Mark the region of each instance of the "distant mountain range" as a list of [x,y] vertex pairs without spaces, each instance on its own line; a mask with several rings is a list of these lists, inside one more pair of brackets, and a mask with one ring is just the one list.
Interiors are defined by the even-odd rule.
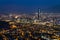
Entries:
[[41,10],[44,12],[53,13],[60,13],[60,5],[55,5],[57,6],[53,6],[49,8]]
[[[27,13],[29,14],[29,13],[33,13],[31,11],[36,10],[34,9],[32,10],[32,9],[29,11],[28,10],[22,9],[18,7],[14,7],[14,6],[13,7],[9,7],[4,9],[4,8],[3,9],[0,9],[0,14],[5,14],[10,12],[16,12],[17,13],[23,12],[24,13],[25,11],[27,11]],[[60,5],[56,5],[56,6],[51,6],[52,7],[46,8],[46,9],[41,9],[41,12],[46,13],[47,12],[47,13],[60,13]],[[5,9],[7,9],[5,10]],[[21,9],[21,10],[20,9]],[[37,10],[37,9],[36,9]],[[34,12],[35,12],[35,11]]]

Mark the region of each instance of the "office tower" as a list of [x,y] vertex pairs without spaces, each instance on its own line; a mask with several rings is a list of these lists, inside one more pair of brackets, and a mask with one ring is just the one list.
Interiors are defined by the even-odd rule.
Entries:
[[40,16],[40,12],[41,12],[39,8],[38,9],[38,19],[39,21],[41,14]]

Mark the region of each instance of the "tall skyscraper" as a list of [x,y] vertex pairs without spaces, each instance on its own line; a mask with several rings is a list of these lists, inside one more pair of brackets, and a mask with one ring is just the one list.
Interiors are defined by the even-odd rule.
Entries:
[[40,14],[41,12],[39,8],[38,9],[38,21],[40,18]]

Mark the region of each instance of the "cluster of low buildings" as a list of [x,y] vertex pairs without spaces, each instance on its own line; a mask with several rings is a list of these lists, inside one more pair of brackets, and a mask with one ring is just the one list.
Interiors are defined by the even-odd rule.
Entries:
[[[15,40],[13,39],[18,40],[24,40],[22,39],[29,40],[33,40],[31,39],[36,40],[56,40],[54,39],[59,40],[60,40],[60,33],[59,35],[60,31],[55,30],[54,27],[60,27],[56,25],[60,25],[59,23],[60,17],[60,16],[56,15],[57,16],[53,15],[49,15],[45,16],[47,15],[41,15],[38,19],[38,16],[32,15],[20,14],[21,15],[17,14],[10,14],[8,15],[4,15],[0,16],[0,21],[4,21],[9,23],[10,27],[9,25],[10,29],[6,29],[8,30],[2,29],[2,31],[0,33],[2,35],[4,35],[5,39],[8,40],[13,40],[11,39]],[[11,37],[10,38],[10,36],[11,36]]]

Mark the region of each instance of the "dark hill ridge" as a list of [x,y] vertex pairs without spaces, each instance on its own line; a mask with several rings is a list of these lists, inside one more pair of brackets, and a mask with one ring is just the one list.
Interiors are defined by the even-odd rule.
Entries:
[[60,5],[55,5],[57,6],[53,6],[49,8],[41,10],[44,12],[53,13],[60,13]]
[[8,29],[9,27],[9,23],[4,21],[0,21],[0,29],[3,28],[4,29]]

